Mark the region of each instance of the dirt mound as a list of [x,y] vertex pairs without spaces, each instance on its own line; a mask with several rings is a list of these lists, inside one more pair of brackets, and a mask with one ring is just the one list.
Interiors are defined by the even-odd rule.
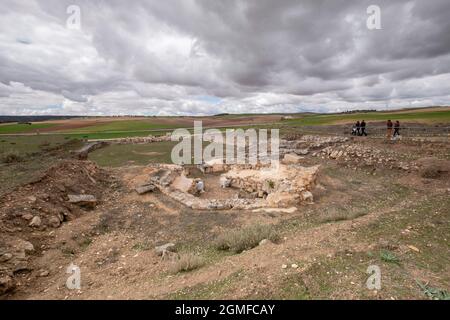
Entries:
[[67,160],[53,166],[42,175],[37,178],[26,185],[22,186],[0,198],[1,207],[0,212],[0,227],[8,230],[27,227],[34,217],[39,217],[42,223],[36,228],[41,230],[48,226],[55,227],[59,226],[55,219],[56,217],[61,222],[72,219],[78,212],[78,206],[67,201],[69,194],[88,194],[93,195],[97,198],[101,197],[103,186],[108,180],[107,175],[93,163],[88,161]]
[[69,201],[69,195],[92,195],[96,200],[101,199],[103,194],[107,189],[107,185],[111,181],[108,175],[94,163],[89,161],[65,160],[54,165],[40,176],[27,184],[19,187],[0,198],[0,295],[14,287],[13,280],[15,274],[21,272],[30,270],[29,255],[35,253],[35,248],[39,248],[42,241],[48,233],[48,229],[57,228],[64,222],[75,218],[83,213],[87,209]]

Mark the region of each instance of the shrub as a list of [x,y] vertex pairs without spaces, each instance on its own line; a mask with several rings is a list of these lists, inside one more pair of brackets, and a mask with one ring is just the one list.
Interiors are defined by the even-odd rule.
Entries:
[[389,251],[384,250],[380,252],[380,254],[381,260],[386,262],[391,263],[399,264],[400,262],[397,256],[393,253]]
[[203,266],[204,264],[204,260],[200,257],[191,253],[186,253],[184,254],[180,254],[177,259],[173,261],[171,266],[170,268],[170,272],[173,273],[185,272],[197,269]]
[[232,251],[236,253],[241,253],[242,251],[251,249],[255,247],[259,244],[261,240],[265,239],[269,240],[273,242],[278,242],[280,238],[277,232],[276,233],[272,226],[266,225],[254,225],[246,228],[233,230],[229,232],[225,233],[218,237],[215,244],[216,249],[221,250],[228,250]]

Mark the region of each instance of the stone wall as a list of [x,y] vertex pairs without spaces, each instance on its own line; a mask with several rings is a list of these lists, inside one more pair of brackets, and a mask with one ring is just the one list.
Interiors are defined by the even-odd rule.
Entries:
[[[247,169],[233,168],[226,173],[222,174],[222,179],[229,180],[229,186],[240,189],[253,194],[259,198],[266,198],[268,205],[285,206],[295,204],[303,201],[307,199],[311,200],[310,190],[314,187],[319,167],[320,166],[304,167],[295,164],[287,165],[280,164],[278,168],[267,167],[259,169]],[[310,193],[305,195],[306,191]]]
[[186,170],[182,166],[172,165],[158,166],[149,180],[163,193],[193,209],[205,210],[242,209],[254,209],[266,207],[285,207],[305,203],[312,202],[312,195],[310,191],[315,184],[319,166],[305,167],[295,164],[288,165],[280,164],[278,168],[260,165],[233,165],[230,170],[220,176],[220,181],[227,180],[227,187],[237,188],[254,196],[248,198],[213,199],[194,197],[192,190],[195,180],[187,176]]

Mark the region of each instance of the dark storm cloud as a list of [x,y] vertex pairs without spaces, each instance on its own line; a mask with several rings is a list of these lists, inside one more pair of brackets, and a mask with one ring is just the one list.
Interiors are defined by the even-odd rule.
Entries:
[[[226,112],[328,111],[377,106],[403,106],[413,102],[417,105],[449,101],[450,61],[450,2],[446,0],[414,1],[399,0],[355,1],[336,0],[320,1],[276,0],[222,1],[215,0],[129,1],[48,0],[20,1],[6,0],[0,10],[0,113],[55,112],[65,113],[116,114],[138,113],[147,114],[208,114]],[[381,8],[382,30],[368,30],[366,8],[373,3]],[[71,30],[66,27],[68,5],[78,5],[81,10],[81,30]],[[197,99],[198,96],[221,97],[215,104]],[[54,105],[62,105],[55,111]]]

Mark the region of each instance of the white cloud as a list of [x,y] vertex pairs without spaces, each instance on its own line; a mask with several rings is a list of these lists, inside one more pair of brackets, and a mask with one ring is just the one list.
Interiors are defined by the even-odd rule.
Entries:
[[154,0],[125,2],[117,0],[98,2],[83,0],[75,1],[81,8],[82,29],[78,31],[66,28],[66,8],[74,2],[66,0],[5,0],[0,12],[0,114],[83,114],[100,115],[123,114],[175,115],[253,112],[341,111],[353,108],[395,107],[449,104],[448,85],[450,78],[450,3],[445,0],[429,2],[400,0],[396,1],[380,0],[383,30],[370,31],[365,27],[366,9],[371,1],[290,1],[252,0],[208,1],[180,0],[167,2]]

